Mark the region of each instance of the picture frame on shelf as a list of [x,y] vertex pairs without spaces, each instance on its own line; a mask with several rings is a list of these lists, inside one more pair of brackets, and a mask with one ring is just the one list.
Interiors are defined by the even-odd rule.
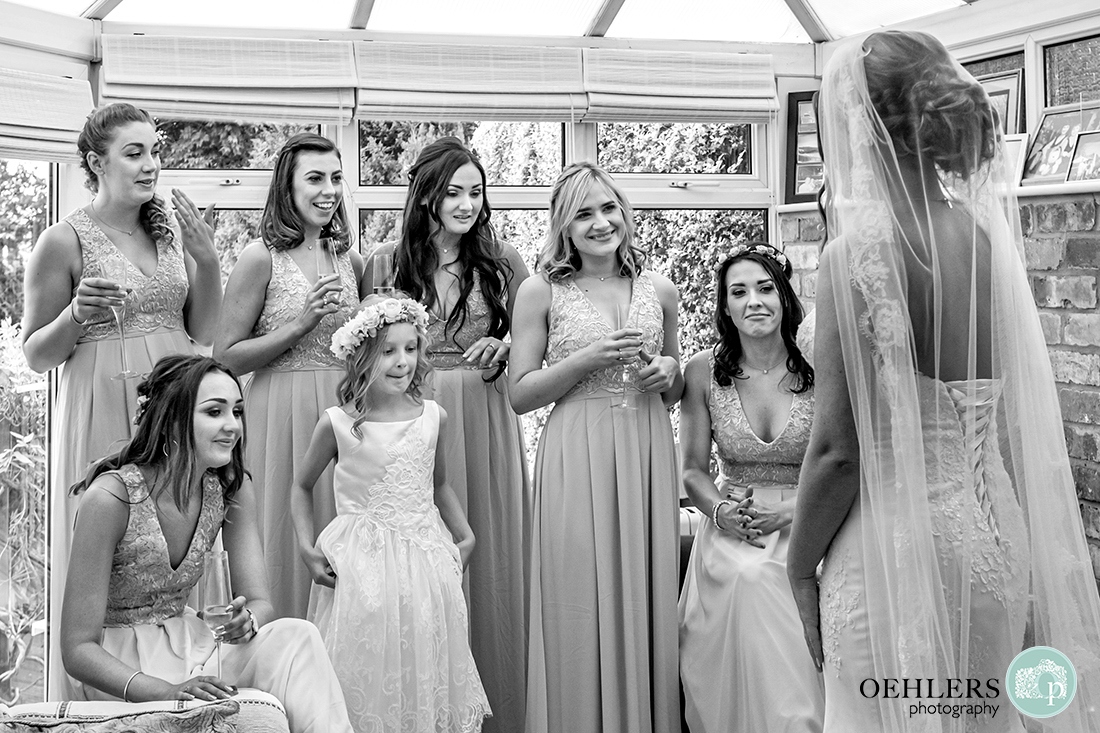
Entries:
[[788,94],[785,196],[785,203],[814,202],[823,183],[823,163],[817,133],[818,129],[816,115],[813,108],[813,99],[815,92],[793,92]]
[[1002,123],[1002,132],[1007,135],[1019,133],[1023,126],[1022,115],[1023,109],[1020,103],[1021,98],[1023,77],[1021,68],[1009,71],[987,74],[977,77],[977,81],[981,84],[986,91]]
[[1067,175],[1067,182],[1100,180],[1100,130],[1088,132],[1081,132],[1077,136]]
[[1068,174],[1076,140],[1078,134],[1100,130],[1100,100],[1080,104],[1066,105],[1045,109],[1030,145],[1022,176],[1021,185],[1030,185],[1065,182]]
[[1028,137],[1027,132],[1003,136],[1006,148],[1006,157],[1010,172],[1010,183],[1014,186],[1020,185],[1028,146]]

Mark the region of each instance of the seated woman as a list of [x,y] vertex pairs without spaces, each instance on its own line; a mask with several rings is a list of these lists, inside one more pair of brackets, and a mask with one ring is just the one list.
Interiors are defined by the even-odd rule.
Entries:
[[[792,271],[786,256],[767,244],[754,242],[738,245],[716,271],[716,322],[719,340],[714,348],[693,356],[686,368],[681,423],[684,485],[692,501],[709,518],[696,535],[680,600],[680,665],[686,702],[685,717],[693,733],[773,731],[808,733],[821,731],[824,706],[821,678],[805,648],[799,616],[786,576],[786,554],[800,464],[808,444],[813,406],[813,371],[796,344],[796,332],[803,319],[803,310],[788,280]],[[712,441],[716,444],[722,477],[717,484],[709,473]]]
[[[101,460],[73,490],[83,494],[76,522],[62,614],[61,642],[64,665],[80,698],[114,700],[212,700],[230,697],[239,685],[269,691],[284,703],[292,733],[351,731],[342,693],[317,630],[305,620],[274,619],[255,521],[255,500],[242,463],[243,401],[237,378],[217,361],[201,356],[177,355],[162,358],[138,389],[139,400],[134,437],[119,453]],[[231,619],[215,630],[221,642],[222,678],[209,674],[218,668],[214,634],[185,602],[202,573],[204,554],[210,550],[220,530],[229,558],[232,589]]]

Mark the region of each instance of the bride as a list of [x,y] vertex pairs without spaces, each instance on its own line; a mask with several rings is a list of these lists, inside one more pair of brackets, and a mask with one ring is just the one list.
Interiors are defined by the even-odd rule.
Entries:
[[[1052,646],[1074,661],[1080,682],[1073,704],[1054,719],[1029,721],[1030,728],[1096,732],[1100,691],[1100,611],[1063,438],[1057,394],[1023,263],[1019,220],[998,120],[982,87],[950,57],[943,45],[927,34],[887,31],[847,43],[832,56],[823,75],[820,103],[830,242],[822,255],[817,294],[816,409],[810,443],[801,475],[787,567],[812,655],[825,668],[825,731],[1024,731],[1024,724],[1003,693],[994,700],[965,699],[969,679],[978,679],[987,698],[1004,689],[1007,666],[1026,644]],[[910,715],[911,700],[887,696],[885,680],[925,680],[925,704],[994,702],[998,715]],[[961,699],[946,699],[951,679],[963,680]],[[824,557],[819,587],[814,571]]]

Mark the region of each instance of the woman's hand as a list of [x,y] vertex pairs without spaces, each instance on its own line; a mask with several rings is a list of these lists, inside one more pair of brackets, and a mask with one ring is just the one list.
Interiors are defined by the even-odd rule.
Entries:
[[72,318],[82,324],[87,322],[95,316],[109,312],[112,306],[122,306],[131,289],[122,287],[112,280],[99,277],[88,277],[81,280],[77,288],[77,292],[70,305]]
[[487,336],[478,340],[465,351],[463,355],[464,361],[478,364],[480,368],[486,368],[495,363],[507,362],[510,349],[510,344],[496,338]]
[[237,596],[228,606],[231,616],[230,620],[224,624],[213,629],[215,640],[231,644],[238,644],[250,641],[258,630],[253,624],[252,617],[245,606],[247,599],[243,596]]
[[339,294],[342,290],[339,274],[331,274],[319,278],[312,286],[308,292],[303,310],[297,319],[306,333],[311,332],[326,315],[339,312]]
[[461,562],[464,571],[467,567],[475,545],[475,539],[471,534],[469,537],[460,541],[456,542],[456,544],[459,550]]
[[335,589],[336,575],[323,551],[316,544],[313,548],[302,549],[300,553],[307,567],[314,582],[319,585]]
[[237,692],[236,688],[214,676],[196,676],[177,685],[169,685],[165,693],[158,695],[156,699],[173,700],[196,700],[210,701],[229,698]]
[[640,389],[645,392],[663,393],[672,387],[680,373],[679,363],[674,357],[662,355],[649,355],[643,348],[638,355],[641,360],[647,364],[638,372],[638,384]]
[[607,368],[624,366],[626,362],[637,357],[640,352],[642,344],[642,331],[634,328],[628,328],[615,331],[589,345],[585,349],[588,353],[592,371]]
[[743,516],[739,511],[740,504],[728,502],[718,508],[717,519],[718,527],[721,531],[754,547],[763,548],[764,544],[759,539],[759,532],[749,529],[741,520]]
[[823,666],[823,651],[820,630],[819,605],[819,589],[816,577],[812,577],[799,579],[789,578],[793,594],[803,627],[805,641],[816,668],[820,671]]
[[756,532],[757,537],[770,534],[790,524],[791,520],[791,507],[783,505],[773,506],[756,500],[753,494],[753,489],[750,485],[737,506],[738,521],[750,532]]
[[215,204],[211,204],[202,212],[185,193],[178,189],[172,189],[172,200],[177,221],[180,227],[183,249],[197,261],[202,262],[211,258],[217,259],[214,235],[215,231]]

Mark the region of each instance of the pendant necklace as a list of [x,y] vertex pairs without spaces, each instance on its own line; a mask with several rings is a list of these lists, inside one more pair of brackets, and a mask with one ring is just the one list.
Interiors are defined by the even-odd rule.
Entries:
[[90,204],[91,211],[92,211],[98,221],[109,228],[132,237],[134,232],[139,227],[135,227],[128,231],[110,224],[104,220],[95,208],[94,199]]
[[763,369],[749,365],[747,362],[742,366],[756,371],[760,371],[763,375],[767,375],[771,371],[773,370],[781,364],[785,363],[788,358],[785,354],[781,359],[774,364],[767,368]]

